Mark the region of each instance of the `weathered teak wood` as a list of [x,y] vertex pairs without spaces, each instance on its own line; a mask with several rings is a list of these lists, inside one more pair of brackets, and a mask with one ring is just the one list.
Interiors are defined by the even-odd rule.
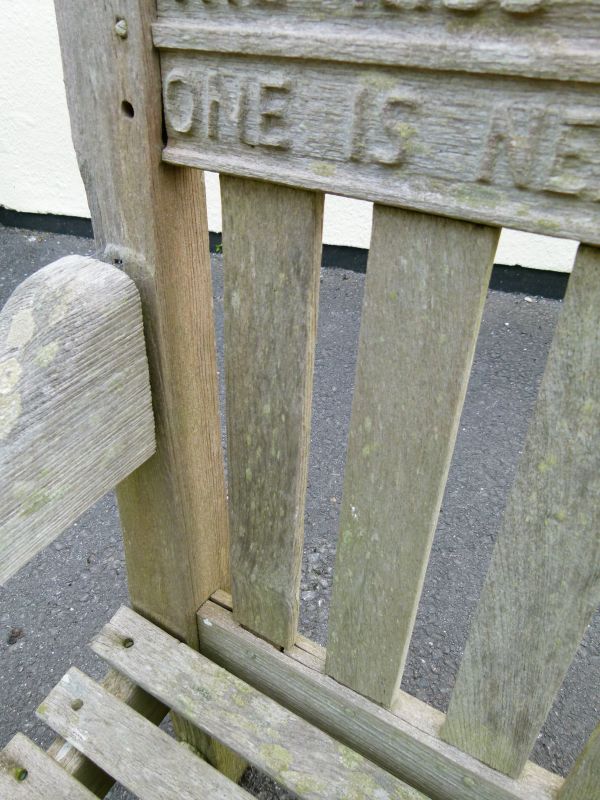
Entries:
[[[190,644],[196,644],[195,612],[203,600],[227,581],[227,519],[218,409],[211,283],[203,182],[200,172],[161,165],[162,117],[158,55],[152,48],[150,27],[156,11],[153,0],[107,0],[82,6],[77,0],[55,0],[73,137],[86,187],[97,243],[133,278],[141,294],[156,422],[157,455],[118,488],[119,508],[124,531],[129,590],[133,607]],[[126,23],[126,37],[119,36],[115,28],[118,18]]]
[[469,71],[596,82],[600,77],[600,55],[594,47],[598,37],[597,24],[600,12],[594,0],[484,0],[371,0],[365,3],[328,0],[325,8],[321,0],[290,0],[265,4],[259,0],[242,3],[218,2],[208,4],[203,0],[158,0],[159,21],[154,27],[157,45],[217,53],[248,52],[266,55],[381,65],[400,64],[449,71]]
[[160,162],[163,128],[158,55],[152,46],[150,27],[155,15],[155,0],[105,0],[82,7],[76,0],[55,0],[73,138],[88,197],[96,239],[108,258],[119,262],[136,283],[142,299],[156,425],[157,455],[119,486],[117,493],[125,545],[129,592],[133,607],[194,647],[198,643],[194,612],[216,588],[228,585],[228,546],[226,498],[220,431],[208,235],[203,178],[198,171],[170,167]]
[[498,238],[496,229],[375,205],[358,358],[329,625],[326,671],[335,679],[389,708],[400,682],[409,645],[453,449]]
[[558,800],[600,800],[600,723],[594,731],[569,774],[558,796]]
[[225,283],[225,354],[229,498],[231,542],[231,583],[236,618],[248,628],[282,647],[290,646],[295,640],[298,612],[313,372],[321,251],[323,196],[315,193],[225,176],[221,177],[223,209],[223,244]]
[[532,422],[480,602],[451,699],[443,734],[444,739],[509,775],[517,776],[523,767],[600,598],[600,348],[598,312],[600,305],[600,251],[584,246],[579,252],[548,360]]
[[[190,721],[230,747],[299,797],[308,800],[346,800],[351,797],[384,800],[425,800],[422,795],[243,682],[193,650],[182,646],[175,640],[129,609],[123,607],[93,640],[92,648],[110,664],[141,685]],[[122,645],[128,640],[134,642],[129,648]]]
[[59,800],[95,800],[96,796],[78,782],[53,761],[53,759],[22,734],[16,734],[0,753],[0,796],[5,800],[48,800],[52,798]]
[[154,41],[160,49],[168,143],[164,156],[167,161],[345,195],[493,225],[503,225],[600,244],[597,220],[600,180],[596,146],[600,125],[597,97],[600,78],[600,8],[597,2],[561,2],[554,0],[332,0],[325,5],[317,0],[244,3],[160,0],[160,20],[154,27]]
[[[52,742],[47,752],[63,769],[75,778],[92,792],[94,796],[103,798],[114,784],[114,778],[102,770],[82,753],[59,736]],[[124,704],[153,723],[158,724],[164,719],[168,711],[162,703],[121,674],[113,670],[109,671],[101,683],[102,687]]]
[[4,582],[103,495],[148,459],[155,450],[154,426],[140,303],[135,284],[115,267],[81,256],[70,256],[46,266],[24,281],[15,291],[0,314],[0,554],[0,583]]
[[170,736],[120,702],[115,697],[77,669],[72,668],[38,708],[38,716],[117,781],[142,800],[196,800],[199,796],[225,800],[241,800],[251,796]]
[[505,776],[440,740],[439,731],[444,719],[442,713],[405,693],[399,691],[393,711],[386,710],[323,674],[325,660],[315,649],[309,659],[307,651],[295,646],[284,654],[235,623],[229,611],[210,601],[200,609],[198,616],[201,653],[268,696],[435,800],[554,800],[563,779],[528,762],[519,781]]

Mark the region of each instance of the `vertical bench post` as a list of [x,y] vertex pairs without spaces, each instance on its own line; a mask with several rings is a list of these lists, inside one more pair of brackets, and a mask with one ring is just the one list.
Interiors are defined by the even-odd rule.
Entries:
[[209,248],[202,172],[162,164],[163,126],[159,57],[151,42],[151,27],[156,11],[154,0],[104,0],[82,6],[74,0],[55,0],[73,138],[88,197],[96,240],[106,258],[119,265],[136,282],[142,301],[156,428],[157,454],[118,486],[117,495],[124,538],[129,591],[133,608],[188,644],[197,648],[196,610],[215,590],[228,584],[228,528],[219,418]]

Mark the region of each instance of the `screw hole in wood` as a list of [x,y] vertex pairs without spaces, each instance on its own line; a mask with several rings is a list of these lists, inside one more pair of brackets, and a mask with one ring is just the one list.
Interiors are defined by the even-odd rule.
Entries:
[[28,776],[28,770],[23,767],[16,767],[13,771],[14,776],[17,781],[24,781]]
[[134,109],[132,105],[129,101],[124,100],[121,104],[121,110],[123,115],[131,119],[134,118],[134,113],[135,115]]

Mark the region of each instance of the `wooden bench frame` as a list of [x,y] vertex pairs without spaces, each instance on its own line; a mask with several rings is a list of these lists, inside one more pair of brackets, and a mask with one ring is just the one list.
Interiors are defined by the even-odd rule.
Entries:
[[[598,151],[589,142],[599,129],[598,3],[545,0],[382,0],[346,6],[338,0],[319,18],[316,0],[245,3],[159,0],[158,16],[153,0],[103,0],[80,10],[75,0],[55,0],[74,141],[103,258],[122,268],[135,282],[142,300],[156,428],[156,454],[118,486],[131,604],[141,615],[436,800],[598,800],[600,740],[597,730],[565,782],[526,760],[598,600],[599,512],[593,475],[600,464],[600,368],[596,311],[600,302]],[[499,230],[501,224],[580,239],[581,245],[524,453],[447,716],[398,691],[459,420]],[[324,190],[376,201],[327,652],[299,638],[296,630]],[[221,447],[207,224],[202,174],[195,167],[218,169],[223,176],[229,500],[226,494]],[[107,780],[85,757],[59,742],[50,751],[66,769],[101,795]],[[177,732],[233,776],[244,764],[175,715]],[[128,679],[110,675],[114,693],[152,718],[164,711]],[[481,42],[471,42],[472,20],[481,23]],[[389,381],[383,397],[374,394],[381,374]]]

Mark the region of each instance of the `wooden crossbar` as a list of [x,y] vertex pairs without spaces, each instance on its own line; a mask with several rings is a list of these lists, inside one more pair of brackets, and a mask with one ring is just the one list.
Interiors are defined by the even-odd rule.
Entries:
[[[312,800],[343,800],[352,796],[385,800],[425,800],[424,796],[284,708],[201,655],[184,646],[127,608],[122,608],[93,640],[92,647],[103,659],[157,697],[193,724],[225,744],[300,797]],[[131,647],[124,647],[123,642],[131,642]]]
[[457,218],[600,243],[597,220],[600,178],[595,150],[600,122],[596,88],[600,81],[598,4],[594,2],[555,2],[551,0],[375,0],[357,3],[333,0],[324,9],[318,0],[298,0],[292,3],[214,3],[161,0],[153,40],[160,49],[168,144],[163,157],[169,162],[345,195]]
[[[445,715],[404,692],[398,694],[394,708],[388,711],[362,697],[324,674],[325,655],[313,646],[308,648],[304,642],[284,653],[237,625],[227,609],[210,601],[199,610],[198,621],[201,653],[350,747],[417,788],[433,800],[554,800],[563,779],[529,762],[519,780],[514,780],[484,765],[476,759],[445,743],[438,737]],[[221,594],[220,602],[228,602]]]

